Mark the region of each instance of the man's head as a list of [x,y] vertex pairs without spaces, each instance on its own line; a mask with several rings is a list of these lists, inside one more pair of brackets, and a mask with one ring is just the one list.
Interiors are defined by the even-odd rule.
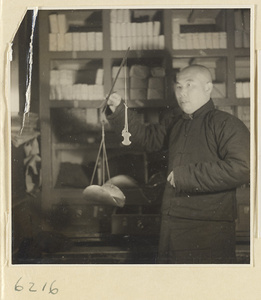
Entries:
[[183,69],[177,74],[177,78],[175,86],[175,92],[177,99],[179,105],[184,112],[188,114],[191,114],[208,102],[213,88],[212,79],[210,71],[206,67],[199,65],[192,65]]

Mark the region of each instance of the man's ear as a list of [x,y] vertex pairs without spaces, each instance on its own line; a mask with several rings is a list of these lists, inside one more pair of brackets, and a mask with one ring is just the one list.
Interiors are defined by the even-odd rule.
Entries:
[[213,83],[211,82],[207,82],[205,87],[205,91],[210,94],[211,94],[211,93],[213,89]]

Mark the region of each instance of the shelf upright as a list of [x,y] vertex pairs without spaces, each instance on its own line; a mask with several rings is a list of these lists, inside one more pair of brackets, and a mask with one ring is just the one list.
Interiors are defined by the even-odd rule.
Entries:
[[39,69],[40,87],[39,89],[40,105],[41,137],[41,146],[42,168],[42,207],[44,210],[50,208],[52,203],[52,198],[53,196],[51,192],[53,184],[52,181],[52,149],[52,134],[50,120],[49,92],[50,72],[49,41],[48,43],[49,33],[49,26],[48,21],[49,11],[42,11],[39,15],[39,58],[40,56]]

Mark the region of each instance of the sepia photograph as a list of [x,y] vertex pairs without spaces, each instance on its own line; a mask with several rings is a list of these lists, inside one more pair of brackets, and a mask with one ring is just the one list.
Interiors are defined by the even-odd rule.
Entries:
[[54,9],[27,9],[12,41],[12,60],[10,64],[10,77],[11,207],[11,265],[139,265],[251,265],[251,212],[253,201],[250,191],[253,180],[251,173],[252,160],[250,138],[253,133],[253,121],[251,111],[254,104],[251,91],[254,80],[251,76],[252,62],[251,33],[252,7],[181,8],[151,7],[67,9],[61,7]]

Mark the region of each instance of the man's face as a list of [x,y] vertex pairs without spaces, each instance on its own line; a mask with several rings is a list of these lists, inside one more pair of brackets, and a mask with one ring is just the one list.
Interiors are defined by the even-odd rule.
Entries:
[[194,113],[198,109],[206,103],[210,99],[209,86],[207,85],[211,84],[206,77],[202,73],[195,69],[187,69],[180,72],[177,77],[177,82],[175,85],[175,92],[178,103],[180,107],[185,113],[190,114]]

